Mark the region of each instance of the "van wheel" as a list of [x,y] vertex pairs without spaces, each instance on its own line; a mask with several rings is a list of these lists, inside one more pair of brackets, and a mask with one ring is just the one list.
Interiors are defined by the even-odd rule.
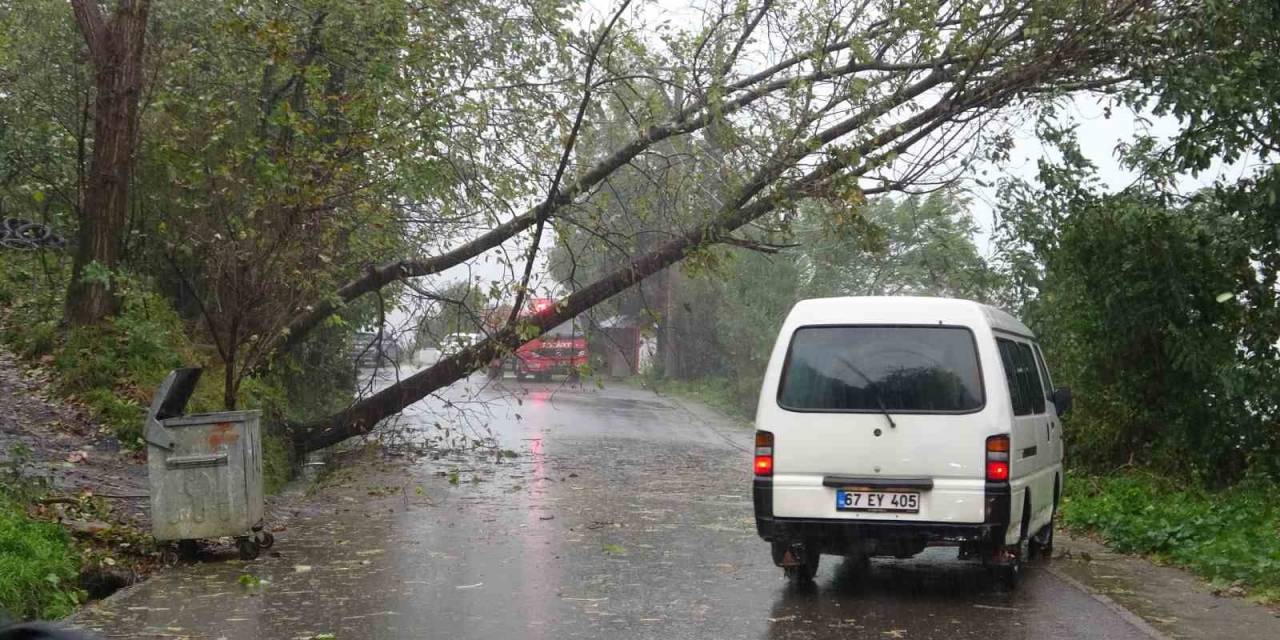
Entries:
[[1029,541],[1029,550],[1030,558],[1043,560],[1051,560],[1053,552],[1055,512],[1051,517],[1050,521]]
[[1025,534],[1018,544],[1016,556],[1008,559],[1003,563],[993,567],[995,580],[1000,587],[1011,591],[1016,589],[1021,583],[1024,571],[1024,559],[1028,550],[1028,540]]
[[783,568],[785,577],[795,582],[810,582],[816,576],[820,560],[820,553],[816,548],[805,545],[795,545],[782,542],[774,542],[772,551],[775,564]]
[[1015,590],[1022,581],[1026,561],[1030,556],[1030,538],[1028,534],[1029,522],[1029,503],[1024,509],[1024,513],[1020,530],[1020,537],[1011,557],[1002,559],[1001,563],[995,566],[995,577],[998,584],[1008,590]]

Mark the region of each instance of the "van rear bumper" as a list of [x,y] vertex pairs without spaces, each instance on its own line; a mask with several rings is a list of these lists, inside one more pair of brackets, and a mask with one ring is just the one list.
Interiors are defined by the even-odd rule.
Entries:
[[758,535],[766,541],[798,542],[803,541],[823,541],[825,546],[839,546],[852,543],[911,540],[936,545],[971,543],[988,543],[997,544],[1003,541],[1010,519],[1010,491],[1007,483],[987,483],[984,489],[985,513],[984,521],[980,523],[968,523],[801,518],[773,517],[772,498],[772,482],[770,478],[756,478],[753,484],[753,500]]
[[901,540],[923,541],[928,544],[938,545],[957,544],[969,542],[992,543],[1003,538],[1005,525],[983,523],[977,524],[962,524],[923,522],[890,522],[776,518],[757,518],[758,531],[764,540],[797,541],[808,541],[819,540],[829,543],[823,546],[837,546],[841,543],[877,542]]

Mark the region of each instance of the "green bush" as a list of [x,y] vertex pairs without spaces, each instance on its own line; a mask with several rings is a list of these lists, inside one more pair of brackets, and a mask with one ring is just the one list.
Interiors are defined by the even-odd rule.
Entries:
[[280,490],[291,478],[294,466],[290,449],[283,438],[277,435],[273,429],[266,428],[262,435],[263,473],[263,485],[266,493],[273,494]]
[[0,607],[18,619],[55,619],[69,614],[80,601],[82,594],[78,587],[79,557],[67,533],[59,525],[31,520],[20,503],[11,497],[0,486]]
[[1222,582],[1242,581],[1249,586],[1273,591],[1280,588],[1280,502],[1274,500],[1280,485],[1268,479],[1250,478],[1227,490],[1212,492],[1145,472],[1133,472],[1121,475],[1094,477],[1069,477],[1062,509],[1063,522],[1070,528],[1098,532],[1115,551],[1152,555],[1188,568],[1211,580]]

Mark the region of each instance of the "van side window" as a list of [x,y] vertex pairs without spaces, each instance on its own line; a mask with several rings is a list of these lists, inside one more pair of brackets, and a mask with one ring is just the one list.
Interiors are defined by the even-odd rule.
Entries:
[[1032,348],[1027,343],[1017,343],[1019,355],[1017,360],[1018,376],[1025,386],[1025,392],[1031,400],[1032,412],[1036,414],[1044,414],[1046,407],[1046,396],[1038,372]]
[[1025,415],[1045,413],[1045,398],[1036,368],[1034,356],[1029,345],[1002,338],[997,339],[1007,384],[1009,388],[1014,415]]
[[1017,348],[1015,342],[1000,338],[997,340],[1008,389],[1010,394],[1013,411],[1015,415],[1027,415],[1031,413],[1031,409],[1029,399],[1025,397],[1022,387],[1017,378],[1016,371]]
[[1038,345],[1034,345],[1034,350],[1035,358],[1040,374],[1041,381],[1043,386],[1045,396],[1047,400],[1052,401],[1053,393],[1053,385],[1043,358],[1042,351]]

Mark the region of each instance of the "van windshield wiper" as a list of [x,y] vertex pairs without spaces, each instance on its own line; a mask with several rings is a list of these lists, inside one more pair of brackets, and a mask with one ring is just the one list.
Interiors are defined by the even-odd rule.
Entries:
[[896,425],[891,415],[884,402],[878,385],[850,361],[845,357],[837,355],[836,359],[850,370],[859,376],[864,379],[872,393],[877,405],[888,422],[890,427],[896,429]]

